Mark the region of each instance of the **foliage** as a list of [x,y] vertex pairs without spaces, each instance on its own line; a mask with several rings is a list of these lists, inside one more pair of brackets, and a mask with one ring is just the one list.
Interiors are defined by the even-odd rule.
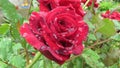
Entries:
[[[25,17],[19,13],[18,12],[19,8],[18,11],[13,4],[12,4],[7,0],[0,0],[0,8],[2,9],[4,16],[4,23],[3,21],[1,25],[0,23],[0,68],[120,68],[120,27],[120,21],[113,20],[109,19],[103,19],[101,16],[102,11],[114,9],[112,8],[117,7],[116,2],[114,3],[112,3],[113,1],[106,2],[105,0],[100,3],[100,6],[96,12],[94,14],[94,9],[92,9],[92,12],[89,8],[85,10],[87,13],[85,17],[85,20],[89,26],[89,33],[88,38],[85,43],[84,41],[85,47],[84,52],[79,56],[71,56],[71,59],[67,61],[66,62],[65,64],[61,65],[61,66],[52,61],[49,60],[43,56],[42,56],[40,52],[38,52],[28,44],[26,42],[20,35],[19,32],[19,28],[22,23],[27,20]],[[36,4],[36,0],[34,0],[32,1],[32,5],[29,9],[29,10],[28,14],[32,12],[33,11],[39,11],[38,8],[39,7],[33,4]],[[118,2],[117,4],[119,4]]]

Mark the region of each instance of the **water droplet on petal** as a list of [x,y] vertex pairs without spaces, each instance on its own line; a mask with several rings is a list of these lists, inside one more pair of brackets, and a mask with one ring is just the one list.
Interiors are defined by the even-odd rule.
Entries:
[[37,37],[39,37],[39,35],[34,35]]
[[57,37],[54,33],[53,35],[55,38],[56,40],[57,38]]
[[76,37],[79,37],[81,35],[77,34]]
[[23,37],[25,37],[29,34],[25,33],[24,32]]
[[58,50],[54,51],[58,54],[59,54]]
[[40,50],[45,50],[47,48],[44,44],[43,46],[41,46]]
[[82,28],[77,29],[81,32],[82,30]]
[[57,18],[55,18],[55,21],[57,21]]

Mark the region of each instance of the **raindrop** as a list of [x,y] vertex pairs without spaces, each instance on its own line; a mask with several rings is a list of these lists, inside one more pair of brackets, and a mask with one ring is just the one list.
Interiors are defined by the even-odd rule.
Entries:
[[63,52],[66,53],[68,51],[64,50]]
[[81,35],[77,34],[76,37],[79,37]]
[[25,33],[24,32],[23,37],[25,37],[29,34]]
[[59,54],[59,51],[58,50],[54,51],[58,54]]
[[82,31],[82,28],[77,29],[80,31]]
[[43,25],[43,29],[44,28],[47,26]]
[[25,25],[21,26],[24,28],[25,28]]
[[37,37],[39,37],[39,35],[34,35]]
[[38,28],[38,32],[39,31],[42,29]]
[[69,32],[71,32],[75,29],[73,28],[68,29]]
[[41,46],[40,50],[45,50],[47,48],[44,44],[43,46]]
[[78,43],[78,40],[75,42]]
[[53,35],[55,38],[56,40],[57,38],[57,37],[54,33]]
[[55,18],[55,21],[57,21],[57,18]]
[[72,41],[73,45],[75,42],[76,41]]
[[31,14],[32,17],[37,17],[33,14]]

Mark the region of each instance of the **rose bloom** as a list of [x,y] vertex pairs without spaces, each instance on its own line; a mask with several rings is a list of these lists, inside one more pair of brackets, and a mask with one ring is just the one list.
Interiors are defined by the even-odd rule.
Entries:
[[107,18],[108,18],[120,21],[120,12],[116,11],[110,12],[109,10],[107,11],[101,15],[102,17]]
[[[94,7],[97,8],[99,4],[98,5],[97,0],[90,0],[87,5],[88,7],[91,6],[93,1],[94,1]],[[85,4],[87,0],[81,0],[81,2]]]
[[71,54],[78,55],[82,52],[84,47],[82,43],[84,40],[85,42],[86,37],[88,33],[88,26],[83,20],[82,16],[78,15],[74,10],[75,9],[69,6],[68,6],[66,7],[58,7],[48,12],[33,12],[30,17],[29,22],[30,23],[25,23],[21,26],[20,30],[20,34],[25,38],[28,43],[36,49],[40,51],[43,55],[52,60],[56,62],[61,65],[62,64],[68,59],[69,59]]
[[45,12],[50,11],[55,8],[61,6],[67,6],[72,5],[75,10],[75,12],[82,16],[86,15],[85,14],[85,13],[82,8],[81,5],[81,1],[79,0],[38,0],[38,1],[40,4],[40,11],[47,11]]

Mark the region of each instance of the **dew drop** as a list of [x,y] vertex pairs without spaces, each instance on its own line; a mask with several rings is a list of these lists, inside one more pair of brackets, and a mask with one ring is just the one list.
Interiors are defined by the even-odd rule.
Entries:
[[37,37],[40,35],[35,35]]
[[54,51],[58,54],[59,54],[58,50]]
[[77,29],[80,31],[82,31],[82,28]]
[[46,48],[46,46],[42,45],[44,46],[41,46],[40,50],[45,50]]
[[53,35],[55,38],[56,40],[57,38],[57,37],[54,33]]
[[22,28],[25,28],[25,25],[23,25]]
[[42,29],[38,28],[38,32],[39,31]]
[[71,28],[67,31],[71,32],[75,29],[73,28]]
[[23,37],[25,37],[29,34],[25,33],[24,32]]
[[55,21],[57,21],[57,18],[55,18]]
[[79,37],[81,35],[77,34],[76,37]]

